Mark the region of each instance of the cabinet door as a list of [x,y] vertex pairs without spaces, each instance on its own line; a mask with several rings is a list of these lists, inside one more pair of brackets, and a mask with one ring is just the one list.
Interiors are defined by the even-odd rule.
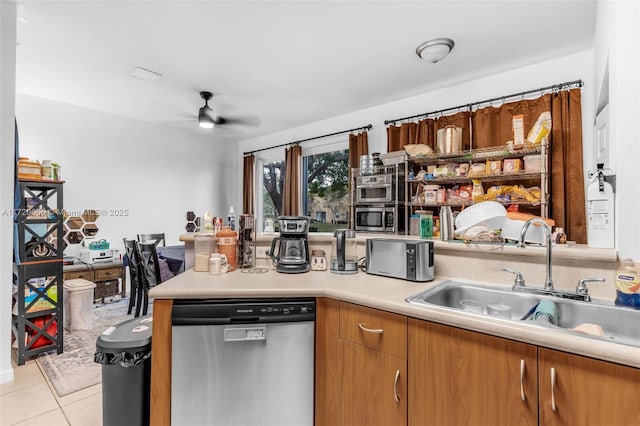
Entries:
[[406,360],[350,342],[341,339],[339,343],[342,362],[343,381],[342,392],[342,417],[339,424],[348,426],[367,425],[390,425],[397,426],[406,425],[407,417],[407,369]]
[[537,350],[535,346],[419,320],[409,319],[408,344],[408,367],[411,374],[409,385],[409,425],[538,425]]
[[[640,403],[638,397],[640,386],[640,369],[633,368],[548,349],[539,348],[540,421],[540,425],[640,425]],[[555,376],[552,380],[552,370]]]
[[315,370],[315,425],[321,426],[338,425],[341,412],[341,391],[342,381],[339,343],[340,302],[336,300],[327,298],[317,298],[316,303]]

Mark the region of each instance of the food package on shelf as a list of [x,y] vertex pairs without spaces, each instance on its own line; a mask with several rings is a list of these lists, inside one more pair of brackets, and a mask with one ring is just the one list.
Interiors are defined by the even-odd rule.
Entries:
[[515,146],[522,146],[524,143],[524,114],[519,114],[512,117],[512,128],[514,137],[513,142]]
[[433,177],[440,177],[445,178],[450,177],[454,177],[458,176],[459,165],[454,163],[448,163],[450,164],[445,164],[434,168],[433,173]]
[[481,180],[473,179],[472,182],[473,183],[472,196],[474,203],[484,201],[484,191]]
[[461,186],[456,186],[452,188],[447,190],[446,197],[448,201],[448,204],[457,205],[467,205],[471,203],[473,199],[472,195],[473,193],[473,187],[470,185],[463,185]]
[[405,151],[409,157],[413,157],[426,156],[433,155],[434,153],[433,149],[429,146],[424,144],[409,144],[404,146]]
[[522,170],[522,160],[520,159],[504,159],[503,162],[503,172],[506,173],[514,173],[518,172]]
[[532,128],[529,132],[527,137],[527,141],[534,144],[539,144],[548,136],[551,131],[552,123],[551,119],[551,115],[549,111],[543,111],[540,115]]
[[523,186],[511,185],[500,185],[488,188],[482,200],[485,201],[497,201],[505,203],[523,201],[534,203],[541,202],[541,190],[539,187],[525,188]]
[[470,167],[467,176],[471,177],[484,175],[486,170],[486,164],[484,163],[474,163],[470,165]]
[[536,155],[528,155],[523,157],[524,163],[524,169],[526,173],[537,173],[541,172],[542,168],[542,158],[540,154]]
[[500,174],[502,170],[502,161],[500,160],[487,160],[486,162],[486,166],[485,173],[489,175],[491,175]]

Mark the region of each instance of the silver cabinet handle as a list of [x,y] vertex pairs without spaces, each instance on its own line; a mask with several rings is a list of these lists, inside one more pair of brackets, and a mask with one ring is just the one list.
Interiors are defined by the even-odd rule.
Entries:
[[384,330],[382,329],[371,329],[364,326],[360,323],[358,323],[358,327],[363,331],[375,334],[383,334]]
[[551,386],[551,403],[552,411],[556,411],[555,390],[556,375],[556,371],[555,368],[550,368]]
[[397,387],[400,375],[400,370],[397,370],[395,375],[394,384],[394,397],[396,402],[400,402],[400,399],[398,393]]
[[520,365],[520,389],[521,397],[522,401],[526,401],[526,398],[524,390],[524,382],[525,364],[525,360],[521,358]]

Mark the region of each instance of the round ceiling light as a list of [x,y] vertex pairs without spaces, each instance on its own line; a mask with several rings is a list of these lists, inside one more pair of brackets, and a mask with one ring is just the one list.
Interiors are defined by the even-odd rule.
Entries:
[[448,38],[437,38],[425,42],[419,45],[416,49],[416,53],[419,57],[432,63],[436,63],[445,58],[454,46],[454,41]]

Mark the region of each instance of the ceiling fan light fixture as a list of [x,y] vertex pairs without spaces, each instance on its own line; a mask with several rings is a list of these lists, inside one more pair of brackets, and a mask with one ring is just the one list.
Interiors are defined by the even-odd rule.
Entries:
[[437,63],[446,57],[454,47],[454,41],[448,38],[437,38],[425,42],[419,45],[416,49],[416,53],[420,58],[433,63]]
[[212,117],[213,115],[213,110],[208,106],[208,102],[212,97],[212,92],[200,92],[200,95],[203,100],[205,100],[205,105],[199,109],[198,118],[199,126],[202,128],[209,129],[213,128],[215,123]]
[[209,120],[205,119],[204,120],[200,118],[199,121],[199,126],[202,128],[206,129],[210,129],[214,127],[214,123]]

